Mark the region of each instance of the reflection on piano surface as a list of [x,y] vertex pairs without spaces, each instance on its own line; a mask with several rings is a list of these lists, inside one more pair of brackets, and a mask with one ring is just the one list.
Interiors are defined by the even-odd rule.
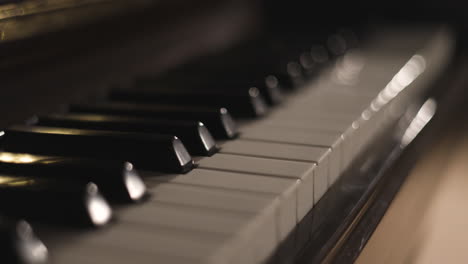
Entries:
[[[315,26],[326,14],[308,21],[300,7],[282,9],[285,4],[256,1],[204,1],[200,3],[170,3],[155,1],[98,1],[14,1],[0,8],[1,49],[4,93],[0,101],[2,131],[0,135],[0,216],[0,239],[9,263],[283,263],[353,262],[363,247],[349,242],[358,239],[364,244],[383,213],[370,210],[380,194],[391,191],[382,184],[390,179],[387,173],[438,113],[451,89],[441,92],[435,86],[454,64],[457,38],[452,28],[433,23],[400,28],[379,23],[372,27],[360,21],[346,22],[349,15]],[[366,220],[366,214],[375,218],[363,233],[355,232]],[[32,232],[28,223],[33,226],[44,244]],[[395,191],[386,196],[389,202]]]

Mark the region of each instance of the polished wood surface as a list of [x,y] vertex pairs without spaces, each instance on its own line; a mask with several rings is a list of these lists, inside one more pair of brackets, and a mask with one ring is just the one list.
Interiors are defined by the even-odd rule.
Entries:
[[468,258],[468,229],[466,225],[468,218],[466,203],[468,199],[468,161],[468,129],[463,124],[463,117],[459,122],[448,128],[446,133],[435,142],[416,164],[380,223],[356,262],[360,264],[383,263],[468,263]]

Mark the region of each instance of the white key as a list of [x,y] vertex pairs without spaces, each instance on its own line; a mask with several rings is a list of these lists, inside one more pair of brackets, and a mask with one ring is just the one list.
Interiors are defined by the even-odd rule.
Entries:
[[235,154],[258,157],[297,161],[312,162],[318,165],[314,177],[314,204],[316,204],[327,190],[329,185],[329,161],[330,149],[318,147],[292,145],[279,143],[265,142],[239,139],[234,141],[227,142],[221,146],[221,153]]
[[102,263],[98,261],[94,261],[95,256],[98,260],[105,260],[105,263],[112,263],[111,261],[115,259],[128,259],[124,255],[128,254],[132,256],[140,255],[134,259],[147,263],[147,258],[152,259],[155,264],[166,259],[179,260],[189,259],[191,261],[205,262],[209,257],[214,256],[221,247],[229,238],[228,236],[197,231],[186,229],[178,229],[165,226],[153,226],[150,228],[133,224],[125,223],[117,223],[108,228],[91,232],[76,234],[65,243],[55,244],[51,259],[56,263],[71,263],[68,260],[78,252],[89,253],[94,254],[84,258],[92,263]]
[[148,191],[152,194],[148,201],[153,202],[174,203],[189,206],[197,206],[215,209],[253,213],[258,213],[263,209],[270,206],[275,205],[277,198],[275,194],[245,192],[241,191],[221,189],[198,186],[194,186],[168,183],[160,183],[153,186],[148,186]]
[[303,162],[287,161],[271,159],[241,156],[237,155],[223,154],[217,154],[212,157],[203,159],[199,163],[200,168],[216,169],[226,171],[251,173],[271,176],[300,179],[301,183],[298,190],[298,219],[302,219],[307,212],[313,207],[313,180],[316,167],[316,164]]
[[290,129],[286,127],[280,127],[268,125],[260,125],[256,126],[252,126],[244,129],[242,129],[240,137],[245,139],[276,142],[279,143],[286,143],[310,146],[327,147],[331,147],[341,140],[341,133],[327,132],[313,132],[301,130],[294,129]]
[[292,129],[285,127],[268,126],[264,125],[260,126],[252,126],[242,131],[241,138],[254,140],[274,142],[278,143],[295,144],[306,146],[325,147],[331,149],[329,160],[329,179],[336,179],[341,173],[343,168],[341,160],[348,154],[343,152],[344,151],[342,147],[343,138],[341,134],[330,132],[312,132],[304,130]]
[[291,179],[265,176],[242,173],[237,173],[214,170],[196,169],[188,173],[176,175],[159,175],[153,172],[143,171],[139,173],[144,177],[148,187],[155,183],[166,182],[195,186],[201,186],[226,190],[234,190],[249,194],[257,194],[261,196],[265,194],[269,194],[274,195],[280,199],[278,220],[279,230],[279,235],[281,240],[285,239],[293,229],[298,221],[297,214],[297,202],[298,190],[300,185],[300,181],[296,179]]
[[344,119],[329,117],[321,116],[316,116],[309,116],[302,118],[294,118],[296,117],[285,118],[267,119],[258,122],[258,125],[262,124],[266,125],[283,127],[287,127],[293,129],[303,129],[301,128],[312,129],[322,132],[335,132],[339,133],[346,130],[349,126],[349,120],[347,120],[352,118]]
[[[148,188],[153,195],[149,202],[159,202],[215,209],[222,211],[229,211],[242,213],[251,213],[256,215],[254,219],[250,220],[252,226],[255,225],[255,235],[252,230],[251,237],[247,237],[250,247],[255,248],[255,252],[264,257],[268,256],[278,244],[281,238],[274,236],[279,228],[278,218],[279,200],[276,195],[263,193],[250,193],[234,190],[217,189],[206,187],[163,183]],[[265,235],[257,235],[262,232]],[[207,225],[211,224],[208,221]]]
[[259,258],[265,258],[272,253],[278,242],[277,228],[275,220],[276,211],[276,206],[269,207],[257,213],[247,212],[239,212],[201,207],[184,206],[176,204],[170,204],[154,202],[150,202],[138,207],[132,207],[122,211],[117,217],[123,222],[136,223],[145,226],[149,229],[153,226],[164,226],[182,229],[186,229],[218,234],[224,234],[230,237],[230,249],[234,250],[239,247],[247,244],[253,249],[252,252],[256,255],[254,259]]
[[83,264],[93,264],[97,263],[104,264],[122,264],[135,263],[142,264],[165,263],[179,264],[192,263],[206,263],[202,260],[197,258],[188,258],[175,255],[176,254],[169,256],[155,251],[151,252],[143,252],[136,250],[130,250],[127,248],[115,248],[104,245],[96,245],[83,240],[79,245],[75,245],[67,249],[62,249],[58,251],[51,252],[51,263]]

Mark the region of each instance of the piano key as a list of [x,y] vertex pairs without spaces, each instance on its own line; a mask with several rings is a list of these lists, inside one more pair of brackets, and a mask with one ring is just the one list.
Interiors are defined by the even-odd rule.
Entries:
[[319,158],[327,155],[331,151],[325,147],[304,146],[288,144],[241,139],[233,141],[227,141],[222,144],[221,153],[234,154],[257,157],[266,158],[307,162],[315,162],[321,159]]
[[149,188],[155,195],[150,198],[149,202],[179,205],[220,210],[220,212],[234,212],[240,215],[248,215],[252,214],[256,216],[249,221],[249,225],[256,225],[255,229],[259,232],[266,234],[262,238],[258,238],[249,233],[247,239],[251,246],[258,247],[254,250],[262,253],[263,257],[267,256],[277,246],[280,241],[277,232],[280,227],[277,216],[279,212],[279,200],[276,195],[263,193],[248,193],[234,190],[216,189],[198,186],[192,186],[176,184],[161,183]]
[[349,124],[350,122],[344,119],[329,117],[310,116],[310,117],[303,119],[291,117],[286,119],[278,118],[270,118],[258,121],[256,125],[260,126],[263,125],[275,126],[286,127],[292,129],[302,129],[327,132],[334,132],[338,133],[346,130],[350,126]]
[[337,32],[344,40],[348,49],[354,49],[359,47],[359,39],[355,32],[352,30],[348,28],[344,28],[342,29],[341,29]]
[[298,61],[291,61],[287,63],[286,67],[289,79],[290,79],[295,87],[302,87],[304,84],[306,79],[303,68]]
[[187,206],[167,203],[152,202],[144,205],[146,206],[133,206],[124,211],[119,212],[119,221],[126,223],[140,224],[149,228],[153,226],[166,226],[174,228],[186,228],[190,230],[194,230],[217,234],[226,235],[232,234],[234,230],[242,227],[246,220],[254,216],[252,213],[239,213],[228,211],[224,211],[208,208]]
[[[135,263],[142,264],[165,263],[177,264],[190,263],[203,263],[197,258],[182,257],[174,255],[168,256],[162,253],[156,251],[150,252],[142,252],[136,249],[132,250],[125,247],[114,247],[100,244],[98,245],[92,243],[92,241],[83,240],[80,244],[72,246],[72,250],[67,249],[63,249],[57,254],[53,255],[53,263],[82,264],[104,263],[121,264]],[[108,239],[115,239],[114,236]]]
[[315,62],[310,52],[304,52],[300,54],[299,58],[299,62],[303,69],[305,75],[310,78],[311,77],[318,72],[319,68],[319,64]]
[[249,194],[257,194],[261,196],[268,194],[274,195],[280,199],[278,220],[280,240],[284,240],[290,233],[298,221],[296,206],[297,202],[297,192],[300,182],[296,179],[291,179],[265,176],[252,174],[227,172],[215,170],[203,169],[197,169],[185,174],[172,175],[143,171],[142,173],[145,179],[150,186],[156,183],[166,182],[176,184],[180,184],[192,186],[200,186],[214,188],[224,190],[231,190],[240,191]]
[[[338,135],[342,133],[339,140],[341,143],[334,149],[339,148],[330,156],[334,156],[338,155],[340,157],[332,157],[337,162],[333,164],[339,164],[341,165],[330,167],[331,171],[329,179],[329,185],[333,183],[342,171],[346,168],[349,163],[356,155],[353,147],[362,135],[360,135],[360,131],[352,126],[352,122],[346,122],[336,119],[330,119],[314,118],[312,117],[304,121],[296,120],[269,120],[258,125],[261,127],[264,123],[268,127],[272,127],[293,131],[301,131],[301,133],[312,134],[333,134]],[[337,154],[338,150],[342,153]]]
[[112,90],[109,96],[111,100],[123,102],[154,104],[185,105],[199,106],[226,107],[236,117],[259,117],[266,114],[268,108],[258,88],[254,87],[250,87],[247,89],[229,89],[222,87],[229,85],[237,86],[234,84],[217,84],[212,87],[202,87],[202,89],[190,90],[178,90],[174,89],[168,90],[132,90],[121,90],[123,89]]
[[154,226],[164,226],[181,229],[185,229],[209,233],[224,235],[230,239],[231,246],[235,248],[243,247],[247,243],[252,249],[256,256],[252,257],[258,260],[268,257],[272,252],[278,242],[275,220],[276,206],[270,206],[265,208],[257,213],[243,213],[226,210],[212,209],[204,207],[186,206],[177,204],[157,202],[147,203],[147,206],[132,207],[120,212],[119,218],[122,223],[127,223],[138,224],[142,226],[147,226],[149,230]]
[[12,175],[29,176],[36,178],[56,178],[60,180],[74,180],[94,181],[99,187],[101,192],[112,202],[136,202],[142,200],[146,192],[146,186],[131,163],[121,161],[103,160],[99,160],[53,156],[42,156],[22,153],[0,152],[0,173],[3,173]]
[[246,140],[239,139],[239,140],[228,142],[222,145],[221,153],[242,155],[265,158],[270,158],[284,160],[307,162],[312,162],[318,165],[317,166],[313,181],[314,191],[314,204],[317,203],[327,190],[331,180],[329,174],[329,158],[331,150],[327,148],[304,146],[292,145],[277,143]]
[[254,73],[242,74],[243,69],[226,69],[232,73],[226,75],[214,73],[213,76],[210,76],[209,81],[204,82],[205,87],[222,87],[222,89],[237,91],[242,90],[248,92],[251,87],[257,88],[265,101],[270,105],[276,105],[280,103],[285,99],[278,79],[274,74],[260,73]]
[[[214,80],[210,77],[210,87],[222,86],[223,88],[232,89],[237,89],[241,88],[247,91],[251,87],[257,88],[264,99],[269,105],[275,105],[279,104],[284,100],[284,96],[278,78],[274,74],[258,73],[248,73],[253,77],[243,76],[238,76],[242,70],[232,70],[237,74],[235,75],[231,74],[227,76],[218,75]],[[240,81],[240,78],[246,78],[246,81]]]
[[322,115],[301,116],[294,113],[282,114],[280,118],[277,112],[272,114],[272,118],[244,126],[242,130],[248,132],[243,132],[242,137],[251,140],[258,140],[288,144],[302,145],[307,146],[318,146],[331,148],[330,159],[329,185],[333,184],[355,155],[351,147],[355,141],[359,138],[359,131],[352,127],[353,120],[357,120],[341,112],[331,117],[322,117]]
[[199,206],[209,208],[250,213],[254,213],[267,206],[276,203],[276,196],[272,194],[260,193],[252,193],[233,190],[217,189],[207,187],[165,183],[161,182],[149,187],[149,191],[156,194],[149,198],[149,202],[156,202],[173,203],[191,206]]
[[37,220],[42,222],[66,225],[99,227],[107,224],[110,220],[112,216],[112,210],[105,199],[100,193],[97,186],[93,183],[82,181],[63,180],[27,177],[0,175],[0,199],[6,202],[0,203],[0,210],[3,214],[11,216]]
[[236,124],[227,109],[223,108],[215,108],[179,106],[145,105],[122,103],[101,103],[97,104],[87,104],[71,105],[69,110],[74,113],[103,114],[158,119],[198,121],[202,121],[217,139],[228,139],[236,137],[238,133]]
[[321,132],[319,131],[313,132],[302,129],[302,130],[291,129],[287,127],[272,125],[257,125],[253,125],[248,127],[244,127],[242,130],[241,138],[251,140],[268,141],[282,143],[289,143],[293,144],[314,146],[321,147],[331,147],[336,144],[336,142],[340,140],[340,133],[336,132]]
[[[218,209],[224,211],[240,212],[240,214],[253,213],[259,215],[264,215],[259,219],[267,219],[272,221],[265,221],[257,223],[262,228],[268,228],[261,232],[271,233],[272,227],[279,232],[276,237],[269,236],[272,239],[256,242],[258,238],[250,237],[249,240],[251,245],[257,245],[262,248],[255,251],[260,251],[271,252],[271,248],[274,248],[286,235],[290,233],[295,225],[295,211],[290,210],[285,212],[284,206],[279,206],[283,201],[277,194],[260,192],[251,192],[229,189],[221,189],[209,187],[177,184],[161,182],[155,186],[150,188],[155,195],[150,201],[158,202],[203,207],[203,208]],[[285,213],[290,213],[290,215],[280,216]],[[286,219],[291,222],[282,222]],[[292,224],[286,227],[285,224]]]
[[33,124],[40,126],[47,126],[84,129],[133,132],[165,134],[175,135],[182,140],[191,154],[207,156],[214,154],[217,150],[216,144],[211,134],[203,123],[195,121],[183,121],[163,120],[125,117],[105,115],[75,114],[55,114],[42,117],[37,117]]
[[258,86],[260,90],[265,96],[266,100],[268,101],[270,105],[275,105],[281,103],[284,99],[283,92],[282,94],[280,80],[279,81],[278,77],[273,74],[268,74],[264,79],[264,84]]
[[192,169],[193,163],[191,157],[180,140],[174,136],[139,133],[119,132],[76,129],[57,128],[33,126],[15,126],[6,130],[1,138],[1,144],[4,150],[12,152],[22,152],[35,154],[56,155],[88,157],[110,159],[128,160],[138,167],[144,169],[154,169],[172,172],[186,172]]
[[228,91],[241,91],[248,92],[250,87],[256,87],[263,96],[266,102],[270,105],[275,105],[281,103],[284,99],[278,79],[275,75],[267,72],[262,72],[253,71],[249,68],[247,73],[244,65],[225,65],[221,71],[219,68],[201,69],[190,69],[190,72],[186,70],[179,74],[184,77],[179,81],[173,81],[168,84],[159,80],[151,78],[140,78],[135,81],[135,86],[140,89],[151,89],[158,86],[169,86],[173,89],[177,88],[183,90],[189,82],[197,90],[203,90],[212,87],[217,87],[217,91],[223,89]]
[[8,219],[4,217],[0,217],[0,246],[2,249],[2,263],[35,264],[48,263],[48,249],[38,237],[34,233],[32,228],[26,221],[22,220],[17,221]]
[[325,47],[321,45],[313,45],[310,49],[310,53],[312,57],[312,59],[314,63],[323,64],[329,61],[330,59],[329,53]]
[[338,34],[333,34],[328,37],[327,42],[327,47],[331,54],[335,56],[339,56],[344,55],[344,54],[348,48],[346,41],[342,35]]
[[312,163],[300,162],[261,158],[227,154],[217,154],[210,158],[202,159],[198,162],[200,168],[213,169],[223,171],[238,172],[262,175],[296,179],[302,180],[298,191],[298,218],[301,219],[313,207],[314,201],[314,185],[314,175],[316,172],[316,164]]
[[[59,250],[52,252],[50,259],[56,263],[101,263],[100,260],[106,261],[103,263],[114,263],[113,260],[119,261],[116,263],[129,263],[122,260],[128,260],[128,256],[132,256],[131,261],[134,262],[151,263],[166,263],[164,260],[171,260],[167,263],[210,263],[207,260],[229,239],[224,235],[208,233],[195,230],[185,229],[179,229],[166,226],[153,225],[150,229],[148,226],[118,222],[111,228],[103,229],[83,234],[70,234],[74,239],[73,243],[62,243],[60,240],[56,241],[45,241],[53,247],[57,247]],[[71,262],[74,255],[83,255],[78,253],[83,253],[88,257],[80,256],[76,262]],[[244,263],[255,263],[251,260]]]
[[[380,68],[376,66],[370,66],[379,62],[374,60],[368,60],[366,66],[360,79],[366,81],[353,84],[346,84],[338,83],[333,80],[333,72],[325,74],[322,78],[313,82],[305,93],[293,99],[287,107],[285,106],[271,113],[267,121],[258,126],[275,127],[283,127],[282,130],[301,130],[300,134],[304,133],[309,134],[323,133],[326,131],[333,131],[342,136],[342,144],[341,171],[348,167],[351,162],[357,155],[363,147],[364,143],[358,142],[369,142],[369,138],[376,134],[371,130],[377,125],[365,125],[370,122],[364,122],[362,125],[354,127],[355,121],[360,119],[363,112],[368,107],[379,92],[393,76],[394,72],[388,69],[385,74],[375,70]],[[340,174],[332,173],[330,184],[335,181]],[[397,65],[398,59],[388,63]],[[335,100],[342,97],[348,98],[346,100]],[[301,141],[307,144],[307,141],[304,137]]]
[[287,127],[264,125],[257,126],[253,125],[243,129],[241,136],[244,139],[261,141],[279,143],[292,144],[305,146],[322,147],[331,149],[331,153],[329,155],[329,185],[333,182],[331,179],[336,179],[340,175],[344,168],[342,166],[342,160],[347,158],[348,153],[344,153],[343,142],[343,138],[342,134],[335,132],[313,131],[307,130],[291,129]]

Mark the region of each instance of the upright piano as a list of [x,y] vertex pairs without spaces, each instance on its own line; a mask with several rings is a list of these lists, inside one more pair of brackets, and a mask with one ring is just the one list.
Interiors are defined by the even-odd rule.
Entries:
[[363,249],[418,156],[447,125],[466,98],[464,73],[465,65],[462,11],[449,10],[449,4],[388,2],[325,3],[302,1],[258,1],[52,0],[0,1],[0,69],[2,89],[0,99],[0,227],[1,263],[112,263],[118,264],[131,263],[353,263]]

